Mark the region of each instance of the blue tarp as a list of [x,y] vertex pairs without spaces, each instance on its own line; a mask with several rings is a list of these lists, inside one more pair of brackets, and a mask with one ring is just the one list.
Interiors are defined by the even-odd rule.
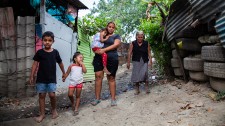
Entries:
[[36,9],[39,8],[41,0],[30,0],[30,5],[34,8]]

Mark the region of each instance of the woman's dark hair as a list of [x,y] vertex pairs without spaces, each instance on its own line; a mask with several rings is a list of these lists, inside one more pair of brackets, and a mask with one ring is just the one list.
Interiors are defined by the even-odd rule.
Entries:
[[115,24],[114,25],[116,28],[116,24],[112,21],[108,22],[106,27],[107,35],[106,36],[109,34],[108,29],[107,27],[111,24]]
[[54,42],[54,36],[53,32],[49,31],[45,31],[47,32],[44,32],[42,36],[42,41],[44,38],[45,37],[51,37],[53,40]]
[[75,52],[73,56],[73,63],[75,63],[74,59],[78,57],[77,56],[81,55],[83,54],[79,52]]
[[113,23],[115,27],[117,25],[112,21],[111,21],[107,23],[107,28],[108,26],[108,25],[112,23],[112,25]]

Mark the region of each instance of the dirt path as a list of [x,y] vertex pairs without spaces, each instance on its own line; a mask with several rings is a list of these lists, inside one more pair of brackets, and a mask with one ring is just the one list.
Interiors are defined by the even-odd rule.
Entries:
[[[31,118],[21,119],[11,121],[7,121],[3,122],[3,126],[14,126],[12,125],[21,126],[50,126],[54,125],[59,126],[69,126],[73,125],[80,126],[90,125],[97,126],[123,126],[181,126],[224,126],[225,122],[225,101],[213,101],[209,96],[213,91],[209,87],[208,83],[201,83],[191,82],[191,81],[186,84],[181,80],[177,80],[173,82],[169,82],[163,81],[158,84],[151,86],[151,94],[145,94],[143,90],[140,95],[134,95],[134,90],[129,90],[117,96],[118,102],[118,106],[112,107],[110,105],[110,99],[103,100],[99,105],[95,106],[88,104],[84,104],[80,109],[80,114],[77,116],[72,116],[71,110],[67,110],[60,113],[60,117],[56,119],[52,120],[49,114],[42,123],[38,124]],[[129,78],[130,73],[129,70],[125,76],[119,76],[118,81],[122,83],[125,79],[125,78]],[[122,86],[117,88],[123,88]]]
[[95,106],[88,104],[82,107],[78,116],[72,116],[72,112],[68,111],[60,113],[60,117],[54,120],[50,119],[49,115],[42,123],[38,124],[34,122],[32,118],[18,120],[14,121],[4,122],[4,126],[9,126],[13,125],[22,126],[27,126],[31,125],[37,126],[41,125],[48,126],[56,125],[61,126],[70,126],[72,125],[83,126],[87,125],[100,126],[106,125],[111,126],[120,125],[129,126],[133,125],[134,126],[176,126],[223,126],[225,123],[225,110],[224,101],[219,102],[215,102],[208,97],[208,95],[211,91],[207,86],[207,84],[195,85],[191,81],[187,84],[182,84],[179,86],[173,86],[174,83],[155,86],[152,88],[151,93],[147,95],[143,92],[139,95],[134,95],[134,91],[132,90],[118,96],[118,106],[114,107],[110,106],[110,100],[103,100],[99,105]]

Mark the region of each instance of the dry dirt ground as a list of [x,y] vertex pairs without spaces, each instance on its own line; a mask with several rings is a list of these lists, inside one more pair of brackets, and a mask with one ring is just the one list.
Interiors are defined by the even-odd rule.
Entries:
[[[178,79],[172,82],[168,82],[167,80],[163,80],[159,81],[155,84],[151,85],[151,93],[146,95],[143,89],[139,95],[134,95],[134,90],[123,90],[125,91],[117,96],[117,101],[118,105],[114,107],[110,107],[110,99],[102,100],[102,102],[96,106],[93,106],[89,104],[85,104],[80,107],[80,111],[79,115],[75,116],[72,115],[72,111],[69,109],[59,112],[59,117],[56,119],[51,119],[51,115],[47,115],[45,119],[41,123],[37,123],[31,118],[26,118],[8,121],[1,122],[0,125],[7,126],[73,126],[86,126],[90,125],[95,126],[159,126],[225,126],[225,100],[217,101],[213,100],[212,98],[215,93],[210,87],[208,83],[201,83],[190,81],[186,83]],[[122,73],[117,79],[117,83],[121,82],[130,77],[131,70],[126,71],[126,76]],[[26,103],[34,103],[33,99],[27,99]],[[24,102],[17,106],[24,106],[26,104]],[[124,71],[121,68],[120,71]]]

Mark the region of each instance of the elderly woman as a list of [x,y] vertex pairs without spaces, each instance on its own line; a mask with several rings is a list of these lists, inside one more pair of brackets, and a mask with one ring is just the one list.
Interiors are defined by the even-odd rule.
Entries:
[[[149,63],[150,68],[152,65],[151,50],[150,46],[148,42],[144,40],[144,34],[142,31],[138,31],[136,34],[136,40],[131,43],[129,49],[128,55],[127,66],[128,70],[130,67],[130,63],[131,57],[132,55],[132,60],[133,68],[132,72],[131,81],[133,83],[135,83],[136,89],[135,95],[136,94],[137,96],[140,92],[139,87],[140,82],[145,82],[145,87],[147,95],[149,92],[150,94],[148,83],[148,61]],[[150,63],[149,61],[150,59]]]

